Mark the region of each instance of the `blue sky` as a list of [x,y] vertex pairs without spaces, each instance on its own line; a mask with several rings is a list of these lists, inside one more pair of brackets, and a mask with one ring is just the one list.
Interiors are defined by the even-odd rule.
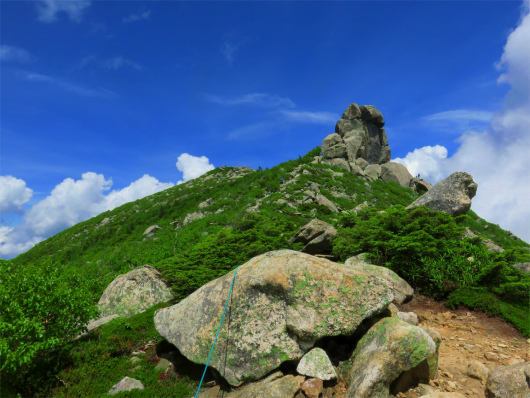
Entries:
[[[528,2],[515,1],[223,2],[41,0],[1,2],[1,61],[0,256],[7,258],[30,248],[32,244],[100,212],[195,177],[217,166],[270,167],[308,152],[333,132],[337,120],[350,103],[375,105],[384,116],[393,159],[405,163],[413,175],[418,172],[434,183],[461,169],[474,175],[480,186],[472,208],[482,216],[530,240],[528,200],[530,181],[527,163],[529,122],[528,85]],[[504,197],[492,198],[501,183]]]

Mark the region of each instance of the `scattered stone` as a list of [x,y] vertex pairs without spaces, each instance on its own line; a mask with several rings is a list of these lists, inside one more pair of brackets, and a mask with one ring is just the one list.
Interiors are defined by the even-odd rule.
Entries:
[[319,254],[329,254],[332,250],[332,246],[331,242],[333,237],[336,235],[337,231],[332,225],[317,219],[313,219],[309,223],[305,225],[291,238],[290,243],[302,243],[306,245],[302,250],[303,252],[314,255]]
[[486,352],[484,355],[486,359],[490,360],[491,361],[498,361],[499,357],[498,354],[497,354],[493,352]]
[[418,316],[413,312],[398,312],[397,315],[403,321],[415,326],[418,325]]
[[[282,250],[266,253],[256,257],[239,267],[232,296],[231,325],[240,325],[230,330],[230,339],[217,340],[216,352],[226,354],[213,355],[209,366],[223,371],[226,380],[233,386],[259,379],[286,361],[301,359],[317,340],[327,336],[350,335],[359,327],[363,320],[380,313],[392,302],[394,296],[391,284],[376,274],[370,275],[365,271],[335,263],[309,255],[289,250]],[[211,332],[213,325],[218,325],[225,305],[226,296],[231,284],[233,271],[208,283],[174,306],[158,310],[153,318],[157,332],[179,349],[182,354],[195,363],[205,364],[215,336]],[[227,334],[228,323],[223,323],[223,330]]]
[[205,214],[202,212],[200,211],[196,211],[198,212],[191,213],[187,215],[184,219],[182,223],[182,226],[184,226],[190,223],[191,222],[198,220],[205,217]]
[[304,393],[307,398],[319,398],[319,397],[323,390],[323,380],[316,378],[310,378],[312,379],[308,379],[301,385],[301,389]]
[[156,304],[167,301],[172,297],[172,293],[170,289],[165,283],[162,278],[159,271],[148,265],[144,265],[114,279],[104,291],[98,303],[99,310],[102,317],[106,317],[110,315],[117,314],[120,316],[131,316],[142,312]]
[[471,206],[471,199],[475,196],[478,185],[473,181],[473,177],[469,174],[464,172],[456,172],[437,184],[431,189],[406,208],[411,209],[421,206],[426,206],[432,210],[441,211],[455,216],[467,213]]
[[108,394],[114,395],[115,394],[122,391],[130,391],[134,389],[138,389],[143,390],[144,388],[143,384],[140,381],[126,376],[126,377],[121,380],[120,382],[113,386],[112,387],[108,392]]
[[482,243],[484,244],[489,252],[504,252],[505,250],[500,246],[496,244],[490,239],[484,239]]
[[530,386],[528,380],[530,380],[530,361],[518,364],[498,367],[490,371],[490,373],[486,383],[485,392],[486,397],[491,398],[526,398],[530,397]]
[[100,318],[96,320],[91,320],[87,326],[88,332],[89,332],[95,329],[100,326],[109,322],[118,317],[120,316],[116,314],[111,315]]
[[466,371],[466,375],[468,375],[468,376],[485,382],[488,377],[489,371],[488,367],[479,361],[475,360],[474,360],[469,363]]
[[210,198],[205,201],[199,204],[198,207],[199,210],[205,207],[209,206],[213,204],[213,200],[214,199]]
[[317,204],[323,205],[327,207],[333,212],[337,212],[339,211],[337,207],[328,199],[324,196],[320,194],[317,194],[315,200]]
[[299,374],[323,380],[333,380],[337,378],[337,375],[329,358],[324,350],[320,348],[314,348],[306,354],[300,361],[297,368]]
[[422,396],[435,393],[437,392],[436,388],[433,387],[427,384],[422,384],[421,382],[418,386],[418,391],[420,395],[421,396]]
[[[241,389],[231,392],[224,397],[229,398],[293,398],[300,389],[300,385],[304,381],[304,377],[298,376],[288,375],[281,377],[281,372],[276,372],[276,373],[259,382],[245,385]],[[280,378],[277,377],[279,373]]]
[[162,228],[157,225],[152,225],[144,231],[143,235],[147,235],[145,237],[145,239],[151,238],[154,235],[157,230],[161,229]]
[[465,396],[459,393],[455,392],[435,392],[427,395],[422,396],[419,398],[465,398]]
[[162,370],[166,371],[171,364],[167,359],[161,358],[157,365],[156,364],[155,370]]

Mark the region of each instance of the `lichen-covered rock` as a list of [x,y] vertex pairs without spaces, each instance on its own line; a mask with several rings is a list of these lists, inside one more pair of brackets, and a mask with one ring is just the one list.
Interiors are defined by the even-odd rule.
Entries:
[[345,265],[354,267],[360,271],[365,273],[368,275],[376,275],[377,277],[386,279],[392,284],[393,288],[394,298],[393,303],[400,305],[411,300],[413,296],[414,292],[413,288],[403,279],[393,271],[388,268],[367,263],[364,257],[359,258],[358,256],[355,256],[346,260]]
[[324,380],[333,380],[337,378],[337,375],[329,358],[324,350],[320,348],[314,348],[306,354],[304,356],[300,361],[297,367],[297,372],[303,375]]
[[210,198],[205,201],[200,203],[198,206],[198,208],[199,210],[205,207],[207,207],[213,204],[213,200],[214,199]]
[[398,312],[397,315],[398,318],[405,322],[415,326],[418,325],[418,316],[413,312]]
[[530,362],[524,362],[518,364],[498,367],[490,371],[485,388],[485,392],[486,398],[530,398],[530,386],[528,380],[530,380]]
[[300,389],[300,386],[305,377],[289,375],[283,376],[281,372],[277,372],[258,382],[245,385],[241,389],[233,391],[226,395],[223,395],[227,398],[293,398]]
[[346,394],[346,398],[388,398],[391,383],[404,373],[413,378],[410,382],[428,381],[428,367],[425,360],[436,351],[436,346],[434,342],[424,330],[416,326],[410,325],[396,318],[384,318],[375,324],[359,341],[351,359],[352,363],[349,374],[350,386]]
[[[230,384],[239,385],[246,381],[257,380],[276,368],[285,361],[298,360],[311,348],[316,340],[326,336],[351,335],[364,320],[382,312],[394,299],[392,285],[385,279],[358,269],[290,250],[280,250],[258,256],[239,267],[232,294],[229,318],[225,320],[210,364],[213,368],[221,370]],[[159,334],[177,347],[183,355],[194,362],[205,364],[218,327],[233,276],[233,272],[208,283],[174,306],[156,311],[154,319],[156,328]]]
[[182,223],[182,226],[184,226],[190,223],[191,222],[198,220],[206,216],[205,215],[203,212],[199,211],[193,213],[187,214]]
[[404,165],[394,162],[389,162],[381,165],[381,175],[380,177],[383,181],[388,182],[392,181],[397,183],[403,187],[408,188],[413,177],[412,176]]
[[438,372],[439,350],[442,342],[442,338],[439,332],[432,328],[427,326],[421,326],[421,328],[427,332],[427,333],[436,344],[436,349],[435,353],[431,355],[427,358],[427,362],[429,369],[429,379],[434,379],[438,378]]
[[124,378],[118,383],[111,388],[108,393],[109,394],[113,395],[119,393],[117,392],[126,391],[130,391],[136,389],[144,390],[144,387],[141,381],[125,376],[127,377]]
[[167,301],[172,297],[171,290],[162,279],[159,272],[154,268],[148,265],[144,265],[114,279],[105,290],[100,299],[98,305],[101,317],[106,317],[110,315],[116,314],[120,316],[131,316],[142,312],[156,304]]
[[467,213],[471,206],[471,199],[475,196],[478,185],[473,181],[473,177],[469,174],[464,172],[456,172],[437,184],[431,189],[406,208],[411,209],[421,206],[426,206],[432,210],[441,211],[455,216]]
[[513,264],[512,266],[517,269],[524,272],[529,273],[530,273],[530,262],[525,262],[527,263],[523,263]]
[[332,238],[336,235],[337,231],[332,225],[317,219],[314,219],[305,225],[291,238],[290,243],[302,243],[306,246],[302,250],[303,252],[314,255],[317,254],[326,254],[331,253],[332,249],[332,243],[331,245]]

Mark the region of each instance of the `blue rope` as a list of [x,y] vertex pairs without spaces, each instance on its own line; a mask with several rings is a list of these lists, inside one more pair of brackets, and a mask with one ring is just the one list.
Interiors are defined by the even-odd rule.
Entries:
[[217,331],[214,342],[207,361],[204,371],[197,390],[194,398],[197,398],[208,367],[211,357],[213,353],[218,336],[219,335],[224,318],[228,304],[234,284],[237,271],[240,266],[239,266],[235,269],[234,273],[226,303],[224,309],[220,323],[220,324]]

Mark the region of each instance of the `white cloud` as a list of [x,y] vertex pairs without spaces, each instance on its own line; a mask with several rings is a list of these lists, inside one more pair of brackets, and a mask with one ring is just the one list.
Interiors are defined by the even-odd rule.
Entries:
[[464,120],[479,121],[488,122],[492,119],[493,115],[491,112],[482,111],[478,110],[451,110],[430,115],[423,117],[423,119],[429,121],[448,120],[452,121],[457,120]]
[[4,62],[23,63],[29,62],[32,58],[29,52],[21,48],[5,45],[0,45],[0,62]]
[[37,5],[38,19],[43,22],[50,23],[56,21],[58,12],[64,12],[68,15],[69,19],[75,22],[80,22],[83,11],[90,6],[91,2],[90,0],[40,0]]
[[222,54],[227,62],[229,66],[232,66],[234,60],[234,56],[238,49],[239,49],[239,45],[230,43],[231,42],[226,41],[222,43],[221,50],[220,50]]
[[457,134],[463,131],[473,129],[481,129],[487,126],[491,121],[495,113],[491,112],[478,110],[456,109],[457,110],[452,110],[433,114],[422,117],[421,121],[428,124],[430,129],[436,129],[445,133],[453,134]]
[[289,119],[298,122],[306,123],[327,124],[334,124],[340,119],[340,115],[332,112],[318,112],[300,111],[282,110],[281,113]]
[[422,174],[422,178],[427,178],[431,180],[439,181],[443,179],[445,175],[441,165],[441,161],[447,158],[448,153],[446,148],[439,145],[427,146],[420,148],[408,153],[405,158],[397,158],[392,161],[400,163],[407,167],[407,168],[412,175]]
[[137,14],[132,14],[128,16],[123,18],[123,22],[126,23],[136,22],[137,21],[150,19],[149,18],[152,12],[149,10],[145,11],[143,11]]
[[227,137],[228,140],[250,140],[262,138],[271,134],[278,130],[278,126],[274,123],[270,122],[260,122],[253,124],[249,125],[238,128],[230,132]]
[[75,94],[88,97],[104,97],[109,98],[118,96],[110,90],[100,87],[94,89],[81,86],[68,82],[64,80],[36,73],[25,73],[24,77],[25,79],[33,82],[46,83],[50,84],[54,86]]
[[[13,227],[0,226],[0,256],[7,258],[13,257],[29,249],[35,244],[54,234],[105,211],[113,209],[123,204],[152,194],[174,186],[171,182],[163,183],[148,175],[143,176],[126,187],[122,189],[109,192],[112,185],[112,179],[105,179],[104,175],[91,172],[87,172],[78,180],[67,178],[55,187],[47,197],[34,205],[24,216],[24,224]],[[25,182],[18,180],[15,186],[25,186]],[[22,196],[19,201],[26,200],[27,190]]]
[[[528,160],[530,153],[530,48],[527,41],[530,36],[530,17],[528,13],[529,0],[527,0],[520,24],[509,36],[498,66],[503,72],[497,82],[508,83],[511,87],[505,98],[503,109],[494,114],[489,126],[481,131],[465,131],[458,140],[460,146],[454,155],[448,158],[443,156],[443,149],[433,150],[434,146],[417,149],[399,161],[408,166],[415,167],[412,174],[416,171],[428,180],[436,182],[456,171],[465,171],[470,173],[479,186],[476,196],[473,200],[472,209],[491,222],[498,223],[504,228],[513,232],[526,241],[530,241],[530,208],[528,200],[530,196],[530,164]],[[419,159],[427,161],[415,163]]]
[[33,192],[32,190],[26,187],[26,182],[9,175],[7,176],[0,176],[0,214],[19,213],[23,212],[22,205],[26,203],[31,199]]
[[252,105],[267,108],[292,108],[296,106],[293,101],[288,98],[284,98],[274,95],[263,93],[252,93],[241,96],[229,98],[210,94],[206,94],[205,97],[209,102],[230,106],[241,105]]
[[183,173],[183,179],[177,183],[179,184],[198,177],[207,172],[214,169],[214,165],[209,163],[209,159],[204,156],[198,157],[183,153],[178,158],[176,165],[177,169]]
[[133,61],[123,57],[124,56],[118,56],[113,58],[112,58],[101,62],[101,65],[106,68],[109,69],[117,70],[123,67],[127,66],[139,71],[143,69],[140,65]]

